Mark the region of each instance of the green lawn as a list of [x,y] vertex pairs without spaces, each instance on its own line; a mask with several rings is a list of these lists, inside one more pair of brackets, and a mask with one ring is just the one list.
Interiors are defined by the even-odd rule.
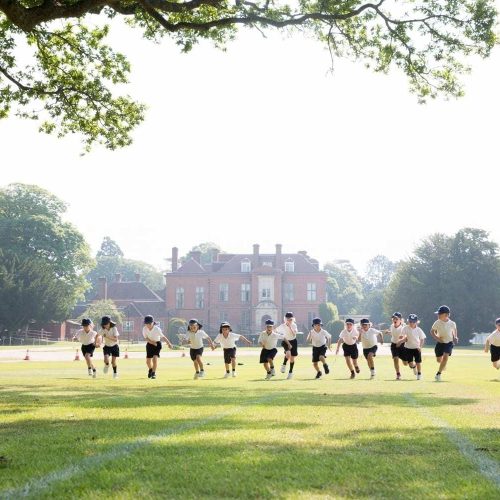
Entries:
[[118,381],[102,374],[100,360],[98,380],[87,377],[84,362],[0,362],[0,498],[138,498],[333,498],[459,498],[500,499],[500,372],[492,368],[487,355],[476,350],[460,351],[468,356],[453,356],[441,383],[434,382],[435,362],[430,358],[424,358],[424,380],[417,382],[407,369],[401,382],[394,381],[390,357],[377,357],[377,378],[371,382],[363,359],[361,377],[350,381],[342,357],[337,360],[329,377],[315,381],[309,354],[298,357],[295,379],[287,382],[279,372],[272,381],[263,381],[265,373],[255,356],[241,355],[238,378],[224,380],[222,359],[207,357],[207,379],[194,381],[190,358],[161,358],[157,380],[147,380],[144,360],[120,360]]

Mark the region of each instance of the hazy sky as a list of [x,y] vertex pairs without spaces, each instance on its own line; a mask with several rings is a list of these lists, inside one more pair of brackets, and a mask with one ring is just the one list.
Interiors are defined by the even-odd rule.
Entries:
[[60,140],[37,133],[35,123],[6,120],[0,121],[0,186],[13,182],[35,183],[51,191],[71,204],[68,217],[84,234],[95,251],[106,234],[119,242],[127,257],[141,259],[163,268],[172,246],[178,246],[182,254],[201,241],[213,241],[229,252],[251,252],[253,242],[261,244],[261,252],[274,251],[274,243],[282,243],[284,253],[305,249],[322,263],[340,258],[350,259],[361,271],[368,259],[381,252],[393,260],[408,256],[420,239],[436,231],[451,233],[464,226],[484,227],[500,243],[500,224],[496,190],[499,177],[500,55],[498,49],[490,60],[475,62],[463,99],[418,105],[416,97],[410,94],[404,77],[398,74],[374,75],[359,64],[336,60],[334,74],[329,74],[330,57],[322,45],[297,34],[291,39],[272,34],[265,40],[258,33],[242,32],[225,54],[206,43],[187,55],[180,54],[172,41],[155,46],[128,33],[116,34],[121,50],[128,50],[133,67],[132,84],[125,90],[149,106],[146,121],[135,133],[133,146],[113,153],[97,147],[89,155],[80,158],[81,146],[75,138]]

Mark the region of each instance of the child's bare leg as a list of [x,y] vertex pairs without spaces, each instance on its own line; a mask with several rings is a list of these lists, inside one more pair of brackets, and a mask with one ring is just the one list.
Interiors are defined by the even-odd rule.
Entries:
[[108,365],[109,367],[109,355],[105,355],[104,357],[104,361],[105,365]]
[[269,362],[264,362],[266,363],[263,363],[264,368],[266,371],[267,374],[270,371]]
[[347,356],[346,358],[345,356],[345,360],[348,368],[351,372],[354,371],[352,359],[351,358]]
[[146,362],[148,369],[152,370],[152,359],[150,358],[146,358]]
[[118,359],[114,356],[112,356],[112,361],[111,363],[114,368],[117,366],[116,359]]
[[204,368],[201,356],[198,355],[196,359],[198,363],[200,370],[200,371],[204,371]]
[[85,359],[87,366],[89,369],[93,369],[93,364],[92,366],[91,357],[89,353],[85,354]]
[[396,357],[392,359],[394,360],[393,361],[394,367],[396,371],[396,373],[398,373],[400,372],[399,359],[400,358]]
[[319,369],[318,362],[313,362],[313,365],[316,371],[318,372],[320,371]]
[[199,372],[199,367],[197,359],[198,359],[197,357],[196,360],[193,361],[194,368],[196,372]]
[[367,362],[370,369],[374,369],[374,363],[373,354],[371,353],[369,353],[367,358]]
[[226,372],[229,372],[230,370],[230,364],[226,363],[225,364],[225,368]]
[[152,359],[152,369],[155,373],[156,372],[158,363],[158,357],[156,356],[155,355]]
[[231,358],[231,366],[233,371],[237,370],[236,369],[236,358]]
[[446,369],[446,366],[448,361],[449,355],[446,353],[444,353],[442,357],[442,361],[440,362],[439,371],[442,372]]

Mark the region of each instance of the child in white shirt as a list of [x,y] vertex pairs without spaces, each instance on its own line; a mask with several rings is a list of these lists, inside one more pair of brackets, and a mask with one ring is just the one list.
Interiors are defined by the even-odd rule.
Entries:
[[248,345],[252,345],[252,342],[242,335],[234,333],[233,334],[231,325],[227,322],[223,322],[220,326],[219,333],[214,340],[214,345],[219,344],[222,346],[224,355],[224,360],[226,372],[223,378],[228,378],[230,375],[230,364],[232,367],[232,377],[236,377],[236,346],[235,342],[241,339],[243,341]]

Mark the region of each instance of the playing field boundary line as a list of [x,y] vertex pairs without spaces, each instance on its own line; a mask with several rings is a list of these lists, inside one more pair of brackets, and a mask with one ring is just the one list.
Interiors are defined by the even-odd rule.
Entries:
[[479,450],[477,450],[475,445],[464,435],[443,419],[433,414],[428,408],[421,405],[411,394],[406,393],[403,395],[405,399],[433,424],[443,432],[451,443],[458,449],[463,456],[476,466],[480,473],[494,484],[500,490],[500,464],[487,456]]
[[36,497],[49,487],[59,482],[64,481],[76,475],[85,473],[109,461],[122,458],[144,447],[171,436],[181,434],[193,428],[223,419],[229,416],[237,414],[252,406],[270,401],[285,394],[281,392],[276,392],[246,403],[239,404],[231,409],[220,412],[198,420],[188,422],[130,442],[119,445],[104,453],[83,459],[80,463],[52,472],[40,478],[28,481],[24,486],[3,491],[0,491],[0,500],[7,500],[21,498],[26,498],[32,496]]

